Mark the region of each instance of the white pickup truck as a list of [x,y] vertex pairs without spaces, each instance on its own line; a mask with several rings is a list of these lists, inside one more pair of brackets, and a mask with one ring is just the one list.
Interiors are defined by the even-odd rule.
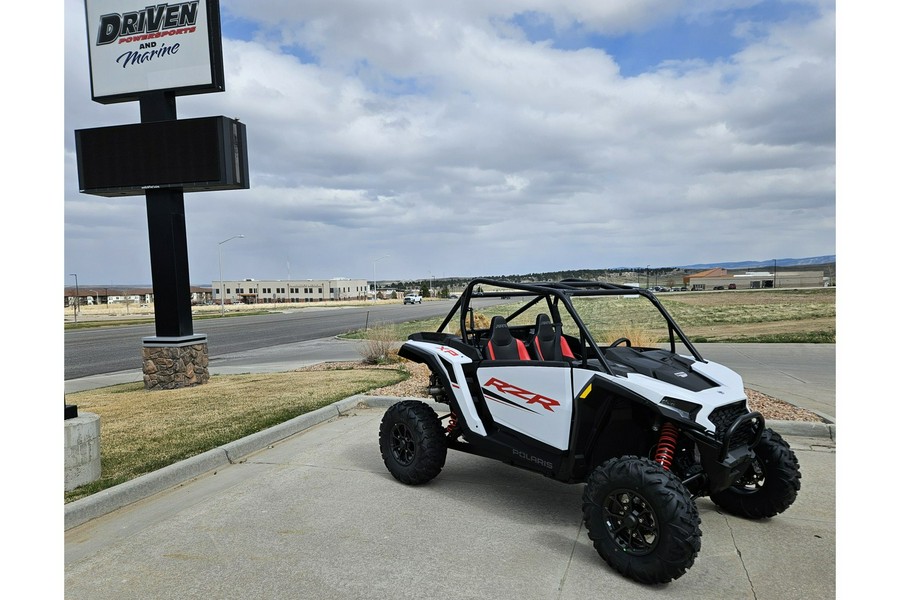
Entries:
[[405,295],[403,300],[403,304],[421,304],[422,300],[422,296],[418,294],[414,293],[410,293]]

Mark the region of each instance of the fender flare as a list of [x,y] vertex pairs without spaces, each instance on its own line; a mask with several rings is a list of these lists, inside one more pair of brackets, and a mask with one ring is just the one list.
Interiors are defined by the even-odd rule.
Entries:
[[[465,396],[470,394],[464,377],[456,371],[456,367],[460,365],[441,357],[436,350],[430,350],[413,344],[419,343],[435,345],[429,342],[404,343],[398,352],[399,356],[418,363],[427,365],[432,373],[437,376],[447,393],[447,400],[452,410],[458,415],[462,415],[462,426],[466,431],[479,436],[486,436],[486,431],[485,427],[477,413],[473,402],[465,402]],[[460,396],[464,397],[461,401]]]

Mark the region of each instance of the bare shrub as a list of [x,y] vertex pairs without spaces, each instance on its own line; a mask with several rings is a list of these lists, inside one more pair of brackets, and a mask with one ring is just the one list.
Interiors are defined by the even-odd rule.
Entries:
[[399,343],[397,329],[394,325],[381,323],[371,328],[366,332],[360,348],[360,353],[364,363],[373,365],[394,362],[398,360],[397,352]]
[[[472,320],[467,317],[466,321],[467,331],[470,329],[488,329],[490,326],[491,318],[482,313],[474,312]],[[461,335],[461,330],[457,327],[454,335]],[[471,323],[474,319],[474,325]]]

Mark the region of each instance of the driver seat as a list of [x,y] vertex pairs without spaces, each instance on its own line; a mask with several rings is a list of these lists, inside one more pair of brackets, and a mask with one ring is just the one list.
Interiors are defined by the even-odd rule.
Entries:
[[538,359],[547,361],[574,360],[575,356],[571,350],[566,339],[562,337],[561,331],[555,328],[548,315],[544,314],[539,314],[536,320],[535,329],[535,335],[533,341],[533,346]]
[[485,348],[485,353],[488,359],[493,360],[529,360],[530,357],[523,341],[513,337],[509,330],[508,324],[502,316],[494,316],[491,320],[489,331],[489,338]]

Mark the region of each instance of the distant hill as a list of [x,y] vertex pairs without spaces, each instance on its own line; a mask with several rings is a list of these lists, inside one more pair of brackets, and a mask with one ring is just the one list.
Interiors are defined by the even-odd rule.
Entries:
[[789,267],[810,266],[832,264],[836,262],[836,255],[826,255],[824,256],[801,258],[782,258],[764,261],[748,261],[726,262],[709,263],[688,265],[683,265],[679,268],[694,270],[703,270],[718,267],[728,269],[749,269],[771,267],[777,265],[779,267]]

